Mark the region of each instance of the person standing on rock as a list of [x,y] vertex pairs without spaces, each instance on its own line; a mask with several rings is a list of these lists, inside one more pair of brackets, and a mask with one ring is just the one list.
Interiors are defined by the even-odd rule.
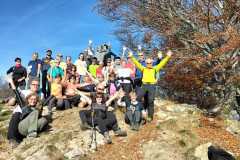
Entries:
[[25,89],[26,83],[25,79],[27,78],[27,72],[26,68],[22,66],[21,62],[21,58],[17,57],[16,59],[15,57],[15,66],[11,67],[7,72],[7,74],[11,74],[12,72],[12,77],[14,84],[17,87],[15,88]]
[[52,52],[51,50],[47,50],[46,53],[46,57],[42,59],[41,69],[42,75],[42,93],[44,94],[44,98],[48,98],[50,95],[50,83],[47,78],[48,73],[47,73],[48,71],[51,67],[50,63],[52,59],[53,60],[52,56]]
[[74,64],[77,68],[77,72],[80,77],[80,83],[84,82],[83,81],[84,76],[86,75],[87,65],[86,61],[84,59],[84,55],[85,54],[81,53],[80,52],[79,57],[75,62]]
[[[154,107],[155,89],[157,81],[156,76],[157,72],[166,65],[172,55],[172,51],[168,51],[167,54],[167,56],[163,59],[161,61],[158,65],[154,66],[153,65],[153,59],[152,57],[146,58],[146,66],[144,66],[135,59],[137,58],[134,57],[132,52],[129,52],[128,56],[130,57],[132,61],[136,66],[142,73],[142,89],[143,93],[141,96],[147,96],[147,100],[148,104],[146,105],[148,114],[147,121],[150,122],[153,120],[154,111]],[[141,95],[137,95],[139,96]]]
[[42,63],[40,59],[38,59],[38,53],[36,52],[35,51],[32,55],[32,59],[33,60],[29,61],[28,66],[28,83],[27,87],[29,90],[31,82],[32,80],[37,78],[40,79],[41,63]]

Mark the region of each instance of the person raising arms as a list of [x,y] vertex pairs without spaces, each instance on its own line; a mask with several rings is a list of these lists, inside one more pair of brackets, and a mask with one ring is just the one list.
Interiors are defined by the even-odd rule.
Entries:
[[[147,121],[150,122],[153,120],[154,110],[154,106],[155,90],[157,81],[156,77],[156,73],[166,65],[173,53],[169,50],[166,54],[168,55],[163,59],[162,59],[158,65],[154,66],[153,65],[153,58],[151,57],[146,58],[146,66],[144,66],[135,59],[137,58],[134,57],[132,52],[130,52],[129,51],[128,56],[139,70],[142,72],[142,90],[144,93],[140,95],[142,96],[147,95],[147,100],[148,104],[146,106],[148,113]],[[139,94],[138,96],[140,96]]]

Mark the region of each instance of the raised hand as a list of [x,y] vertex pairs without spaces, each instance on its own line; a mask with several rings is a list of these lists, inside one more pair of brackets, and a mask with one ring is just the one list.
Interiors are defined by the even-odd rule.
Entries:
[[128,57],[132,57],[133,55],[133,54],[130,50],[128,53]]
[[162,51],[159,51],[158,54],[158,58],[161,59],[162,59],[163,55]]
[[174,53],[170,50],[168,50],[166,54],[168,55],[166,56],[172,56],[173,54]]

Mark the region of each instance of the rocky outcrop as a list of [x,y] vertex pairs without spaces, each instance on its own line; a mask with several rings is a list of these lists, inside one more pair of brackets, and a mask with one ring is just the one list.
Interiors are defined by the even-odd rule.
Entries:
[[[117,146],[112,148],[106,146],[106,150],[113,149],[117,151],[111,151],[112,157],[114,159],[137,159],[131,157],[131,153],[128,148],[124,151],[124,145],[131,143],[137,143],[130,146],[138,146],[139,154],[143,154],[140,159],[151,160],[159,159],[164,160],[187,160],[194,160],[198,159],[203,160],[206,155],[206,148],[210,143],[214,145],[215,143],[210,140],[204,142],[194,129],[201,127],[201,124],[202,111],[193,105],[181,104],[177,104],[170,101],[160,99],[155,101],[156,111],[155,121],[151,124],[152,128],[147,125],[141,127],[141,131],[137,133],[129,130],[129,127],[123,122],[123,113],[119,111],[116,112],[121,127],[127,130],[129,134],[128,137],[119,139],[112,139],[117,143],[111,144]],[[93,151],[89,146],[90,140],[91,130],[81,131],[79,120],[79,108],[75,108],[68,110],[55,112],[54,114],[52,126],[48,131],[40,134],[38,138],[27,138],[16,148],[12,150],[6,140],[6,131],[8,122],[7,118],[0,122],[0,129],[1,133],[0,142],[0,159],[23,160],[50,160],[62,160],[66,159],[70,160],[87,159],[91,159],[91,155],[101,160],[101,156],[102,152],[96,152],[97,156],[94,156]],[[239,135],[239,122],[229,119],[224,121],[223,127],[236,135]],[[103,136],[97,133],[97,139],[98,147],[104,148]],[[148,134],[144,131],[147,127],[155,130],[151,132],[151,138],[147,138]],[[122,156],[114,157],[114,153],[121,151]],[[4,113],[9,113],[9,110],[3,109],[0,115]],[[121,149],[119,148],[118,143],[121,143]],[[146,135],[141,137],[141,133]]]

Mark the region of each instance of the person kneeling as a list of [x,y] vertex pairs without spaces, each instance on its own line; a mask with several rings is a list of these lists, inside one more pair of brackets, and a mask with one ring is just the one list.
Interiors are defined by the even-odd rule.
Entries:
[[143,108],[141,103],[137,101],[137,97],[136,93],[132,91],[129,95],[130,96],[130,100],[129,97],[125,96],[122,94],[120,99],[118,101],[118,105],[124,107],[126,107],[125,120],[126,123],[129,124],[130,124],[131,129],[134,130],[138,131],[139,129],[142,117],[142,110]]
[[127,136],[127,134],[126,132],[121,130],[118,126],[118,123],[116,117],[113,112],[108,111],[108,106],[110,106],[111,102],[118,96],[117,94],[113,96],[107,101],[105,103],[104,99],[104,95],[102,94],[96,94],[96,97],[94,97],[96,101],[91,104],[91,110],[84,110],[80,111],[80,115],[81,127],[82,129],[86,127],[87,128],[86,126],[97,127],[99,131],[104,137],[104,139],[107,144],[111,144],[113,142],[112,141],[108,131],[113,130],[116,136]]

